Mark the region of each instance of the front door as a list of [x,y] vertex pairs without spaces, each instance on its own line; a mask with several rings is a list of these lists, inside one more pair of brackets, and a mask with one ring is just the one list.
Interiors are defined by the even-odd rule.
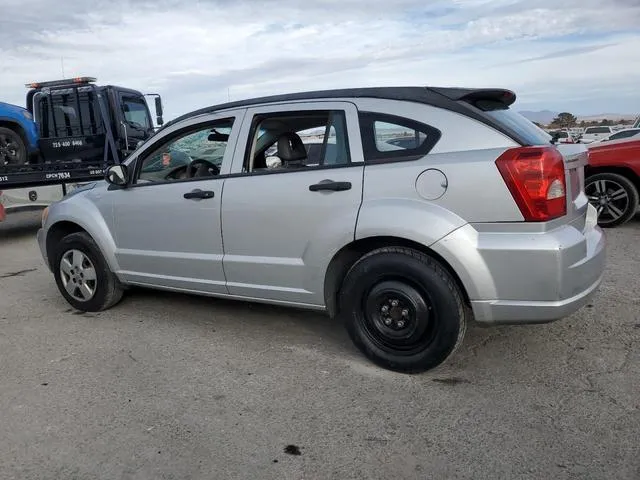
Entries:
[[204,293],[227,293],[222,265],[223,251],[220,224],[220,207],[224,180],[223,175],[230,167],[237,135],[242,118],[234,115],[216,116],[163,135],[141,151],[135,161],[133,186],[113,192],[116,254],[123,278],[132,283],[143,284]]
[[349,102],[309,102],[252,108],[247,111],[236,152],[230,178],[226,179],[222,203],[222,226],[225,251],[224,265],[229,293],[243,297],[264,298],[283,302],[323,306],[324,276],[327,265],[337,250],[354,239],[354,232],[362,195],[363,161],[356,107]]

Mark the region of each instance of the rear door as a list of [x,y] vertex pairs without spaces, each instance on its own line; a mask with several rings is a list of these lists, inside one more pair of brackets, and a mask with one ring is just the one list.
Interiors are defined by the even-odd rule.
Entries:
[[[225,255],[223,261],[229,293],[234,295],[317,306],[323,305],[324,277],[326,268],[333,255],[343,246],[354,240],[355,227],[362,196],[364,166],[356,107],[351,102],[303,102],[248,109],[233,162],[231,177],[225,180],[222,202],[222,226]],[[294,132],[304,143],[321,142],[324,146],[323,152],[310,160],[305,152],[299,161],[286,162],[291,157],[277,140],[287,132]],[[274,149],[282,164],[273,166]],[[263,154],[269,151],[269,163]]]

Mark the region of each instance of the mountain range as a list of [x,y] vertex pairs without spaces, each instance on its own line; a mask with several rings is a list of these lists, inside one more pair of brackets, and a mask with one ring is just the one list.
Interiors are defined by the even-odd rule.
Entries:
[[[553,120],[560,112],[550,111],[551,110],[533,111],[525,111],[527,110],[518,112],[531,121],[546,125],[552,122]],[[602,114],[579,116],[581,115],[577,115],[578,121],[599,121],[604,119],[615,120],[634,120],[638,116],[631,114],[609,113],[602,113]]]

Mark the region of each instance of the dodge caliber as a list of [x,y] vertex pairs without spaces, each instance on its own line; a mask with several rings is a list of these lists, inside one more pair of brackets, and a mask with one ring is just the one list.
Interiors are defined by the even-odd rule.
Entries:
[[563,318],[581,309],[597,291],[605,268],[605,240],[595,210],[584,193],[584,170],[588,160],[586,145],[553,145],[550,136],[510,108],[517,96],[510,90],[422,87],[385,87],[305,92],[244,100],[200,109],[173,120],[125,160],[106,169],[105,180],[84,186],[49,206],[37,236],[42,254],[65,301],[81,311],[98,311],[115,306],[129,287],[136,286],[317,310],[339,319],[362,354],[383,368],[405,372],[427,371],[441,364],[458,349],[470,320],[483,325],[546,323]]

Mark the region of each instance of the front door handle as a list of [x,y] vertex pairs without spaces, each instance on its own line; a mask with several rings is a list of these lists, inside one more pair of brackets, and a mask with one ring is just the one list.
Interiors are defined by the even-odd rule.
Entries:
[[212,191],[204,191],[199,189],[195,189],[190,192],[188,192],[183,195],[185,199],[206,199],[213,198],[214,196],[214,192]]
[[352,186],[351,182],[338,182],[327,179],[315,184],[309,186],[310,191],[340,191],[351,190]]

